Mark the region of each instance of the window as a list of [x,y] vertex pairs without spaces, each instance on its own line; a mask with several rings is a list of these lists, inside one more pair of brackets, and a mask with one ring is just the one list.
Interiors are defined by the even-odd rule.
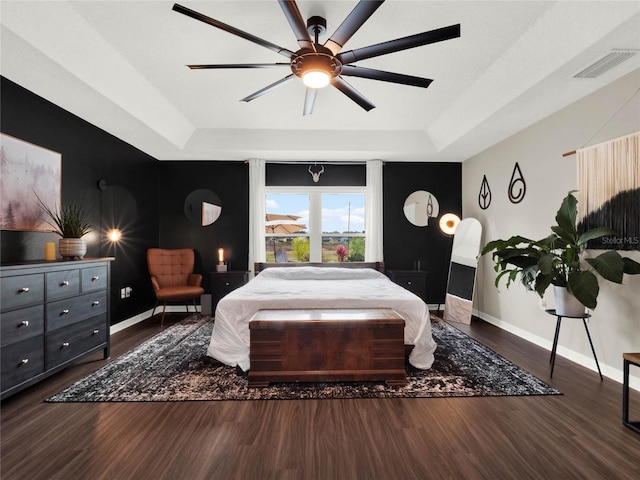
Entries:
[[266,214],[265,233],[266,262],[335,262],[364,261],[365,249],[365,196],[366,192],[364,187],[314,187],[312,192],[298,187],[267,187],[265,199]]

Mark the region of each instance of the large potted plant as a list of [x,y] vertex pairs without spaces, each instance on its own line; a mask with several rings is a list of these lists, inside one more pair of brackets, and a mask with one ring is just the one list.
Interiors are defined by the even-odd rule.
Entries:
[[63,259],[82,259],[86,253],[87,249],[85,240],[82,237],[91,231],[91,227],[88,221],[88,214],[80,203],[72,202],[63,207],[51,209],[36,195],[40,207],[49,219],[44,221],[54,229],[52,231],[60,236],[58,244],[59,252]]
[[595,309],[599,290],[598,278],[595,272],[605,279],[620,284],[625,274],[640,274],[640,263],[628,258],[622,257],[617,251],[607,251],[593,258],[584,258],[583,254],[588,241],[617,233],[609,228],[595,228],[580,234],[576,228],[577,208],[577,200],[570,191],[563,200],[555,218],[557,224],[551,227],[552,234],[540,240],[533,240],[517,235],[505,240],[500,239],[489,242],[481,251],[481,255],[492,253],[494,268],[498,275],[495,280],[496,288],[505,276],[507,289],[519,276],[522,283],[528,290],[535,291],[541,298],[549,286],[554,285],[556,292],[556,310],[559,315],[582,316],[586,308]]

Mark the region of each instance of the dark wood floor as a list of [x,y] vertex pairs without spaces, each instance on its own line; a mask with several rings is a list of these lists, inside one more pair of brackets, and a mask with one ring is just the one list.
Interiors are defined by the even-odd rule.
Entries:
[[[482,342],[563,392],[563,396],[431,399],[394,399],[132,403],[47,404],[42,401],[105,363],[98,354],[4,401],[1,406],[1,475],[2,480],[72,479],[475,479],[640,479],[640,436],[621,425],[621,385],[606,378],[601,383],[597,374],[558,356],[553,379],[549,379],[549,352],[476,319],[470,327],[460,327]],[[147,321],[112,336],[112,359],[159,331],[159,321]],[[633,391],[632,406],[640,417],[640,395]],[[173,315],[168,324],[181,318]]]

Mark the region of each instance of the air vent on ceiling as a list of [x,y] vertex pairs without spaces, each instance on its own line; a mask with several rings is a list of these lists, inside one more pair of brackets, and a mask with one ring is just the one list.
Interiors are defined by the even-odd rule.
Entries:
[[639,50],[625,49],[615,49],[591,65],[576,74],[573,78],[590,78],[588,79],[596,78],[623,62],[638,54]]

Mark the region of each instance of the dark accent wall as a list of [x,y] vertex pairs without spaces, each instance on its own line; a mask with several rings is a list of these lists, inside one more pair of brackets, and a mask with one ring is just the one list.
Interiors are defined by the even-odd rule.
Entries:
[[436,303],[444,301],[447,274],[451,250],[452,238],[443,234],[436,222],[424,227],[416,227],[405,218],[403,209],[405,200],[413,191],[424,190],[433,194],[439,202],[439,216],[451,212],[461,217],[462,206],[461,191],[461,163],[386,163],[383,168],[384,220],[384,252],[386,269],[414,269],[415,262],[420,261],[421,269],[428,272],[427,278],[426,297],[427,303]]
[[[199,161],[162,161],[160,165],[160,193],[158,201],[160,211],[159,224],[159,246],[163,248],[194,248],[196,252],[195,272],[203,274],[203,286],[207,293],[211,293],[210,280],[210,272],[215,271],[218,248],[223,248],[231,270],[247,270],[249,233],[249,173],[248,165],[243,162]],[[199,226],[192,223],[186,218],[184,211],[184,202],[189,193],[199,189],[208,189],[217,194],[221,201],[222,208],[220,217],[210,226]]]
[[[209,272],[215,269],[217,248],[224,248],[232,270],[248,270],[248,224],[249,204],[248,165],[242,162],[198,161],[158,161],[123,141],[38,96],[5,78],[0,76],[2,100],[0,122],[2,132],[62,154],[62,203],[82,197],[90,208],[94,234],[87,238],[88,257],[113,256],[111,287],[111,323],[115,324],[152,308],[155,302],[148,275],[145,251],[151,247],[173,248],[188,247],[196,250],[196,271],[203,274],[203,286],[210,292]],[[403,207],[405,198],[415,190],[427,190],[434,194],[440,203],[440,212],[461,213],[461,165],[448,163],[387,163],[384,167],[384,240],[386,269],[412,269],[417,259],[428,273],[427,300],[433,304],[443,299],[452,238],[442,235],[437,225],[416,228],[404,218]],[[0,260],[4,263],[44,259],[44,242],[58,240],[53,233],[2,231],[0,235]],[[202,188],[213,190],[222,200],[222,215],[213,225],[203,227],[190,224],[184,214],[184,200],[190,192]],[[273,185],[316,185],[308,172],[309,165],[267,164],[267,183]],[[323,185],[364,185],[366,169],[363,165],[327,165],[320,179]],[[123,240],[115,245],[107,241],[104,234],[110,227],[119,227],[123,233]],[[133,295],[127,299],[120,299],[119,290],[126,286],[133,287]],[[97,186],[98,180],[106,180],[107,188],[101,191]]]
[[[0,122],[1,132],[62,154],[62,204],[79,199],[89,208],[93,232],[87,236],[87,257],[113,256],[111,283],[111,322],[116,323],[148,309],[155,302],[149,281],[146,264],[146,248],[158,242],[158,180],[159,162],[141,151],[3,77],[0,84],[2,100]],[[0,259],[4,263],[44,259],[44,242],[55,241],[60,237],[52,233],[3,230],[0,235]],[[123,235],[122,243],[115,245],[106,240],[104,233],[111,226],[121,228]],[[119,289],[126,286],[133,287],[133,296],[128,299],[120,300]],[[97,181],[106,180],[108,187],[103,192],[97,188]]]

